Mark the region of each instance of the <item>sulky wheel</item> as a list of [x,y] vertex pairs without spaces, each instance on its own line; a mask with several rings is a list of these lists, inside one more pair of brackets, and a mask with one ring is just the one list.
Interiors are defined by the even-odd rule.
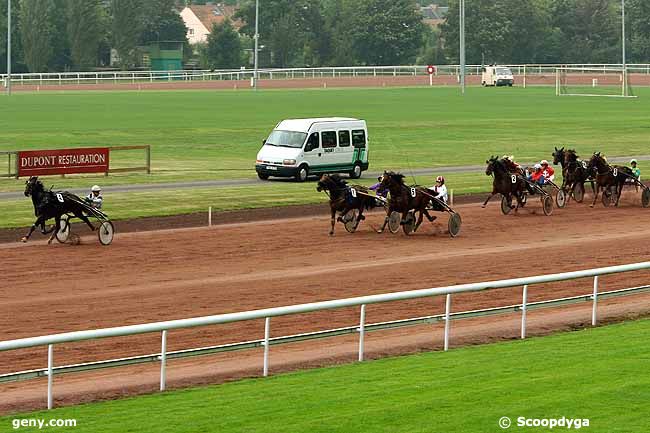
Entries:
[[458,236],[461,230],[462,221],[460,215],[456,213],[451,213],[448,222],[448,227],[449,233],[452,238]]
[[65,243],[69,239],[70,235],[70,228],[69,217],[66,215],[62,215],[60,222],[60,229],[56,232],[55,236],[58,242]]
[[642,205],[645,209],[646,208],[650,205],[650,189],[648,188],[644,188],[642,194]]
[[566,193],[561,188],[557,193],[555,201],[557,206],[557,207],[561,209],[565,207],[567,203],[567,198]]
[[112,221],[103,221],[100,226],[98,230],[98,235],[99,241],[102,245],[106,246],[111,244],[114,236],[114,227]]
[[548,195],[544,195],[541,199],[543,208],[543,211],[546,216],[550,216],[553,212],[553,202],[552,198]]
[[605,207],[609,207],[614,201],[613,193],[609,190],[604,190],[602,194],[602,203]]
[[350,233],[354,233],[356,230],[358,226],[358,220],[357,211],[358,210],[354,209],[348,212],[343,218],[345,230]]
[[574,200],[578,203],[582,203],[584,199],[584,193],[585,191],[584,184],[580,183],[576,183],[573,188],[573,196]]
[[642,204],[643,207],[646,208],[650,205],[650,188],[647,188],[643,189],[641,198]]
[[388,218],[389,218],[388,225],[389,231],[394,234],[398,232],[401,224],[401,215],[398,211],[394,211],[392,212],[391,212]]
[[409,211],[407,215],[404,223],[402,226],[404,233],[407,235],[411,234],[414,231],[415,227],[416,217],[415,219],[415,214],[413,211]]
[[504,215],[508,215],[511,211],[512,210],[511,205],[508,201],[508,199],[504,196],[502,196],[501,205],[501,210]]

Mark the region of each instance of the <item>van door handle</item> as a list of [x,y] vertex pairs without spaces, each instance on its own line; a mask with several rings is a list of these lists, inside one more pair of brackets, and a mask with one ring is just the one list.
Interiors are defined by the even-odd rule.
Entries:
[[321,153],[318,153],[318,156],[321,157]]

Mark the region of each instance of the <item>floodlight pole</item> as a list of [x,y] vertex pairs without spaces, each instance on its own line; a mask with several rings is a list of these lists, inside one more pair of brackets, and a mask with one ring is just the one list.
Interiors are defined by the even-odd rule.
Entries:
[[254,76],[253,80],[254,84],[254,89],[257,90],[258,84],[258,54],[259,32],[259,0],[256,0],[255,11],[255,20],[254,51]]
[[625,16],[625,0],[621,0],[622,4],[622,56],[623,78],[623,96],[628,96],[627,79],[626,56],[626,39]]
[[7,29],[7,65],[6,88],[6,92],[8,96],[11,95],[11,0],[6,0],[8,1]]
[[460,0],[460,18],[459,22],[460,26],[460,79],[461,91],[464,96],[465,93],[465,85],[466,87],[465,78],[466,63],[465,54],[465,0]]

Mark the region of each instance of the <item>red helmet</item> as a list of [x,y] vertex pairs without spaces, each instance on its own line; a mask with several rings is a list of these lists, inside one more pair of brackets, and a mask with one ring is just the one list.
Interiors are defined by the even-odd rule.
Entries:
[[445,180],[443,176],[439,176],[436,178],[436,182],[443,184],[444,184]]

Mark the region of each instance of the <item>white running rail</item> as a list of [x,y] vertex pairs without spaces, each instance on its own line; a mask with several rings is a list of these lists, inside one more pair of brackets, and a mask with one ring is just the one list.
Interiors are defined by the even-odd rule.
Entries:
[[[360,342],[359,347],[359,360],[363,360],[363,348],[365,321],[367,306],[373,304],[446,295],[444,342],[445,351],[449,346],[450,323],[453,319],[451,311],[451,297],[455,294],[511,287],[523,287],[523,295],[521,307],[522,315],[522,338],[525,338],[528,287],[535,284],[555,282],[590,277],[594,277],[593,292],[589,298],[593,301],[592,324],[597,324],[598,276],[650,269],[650,262],[637,263],[578,271],[511,279],[441,287],[326,301],[242,312],[127,326],[64,333],[19,339],[0,342],[0,351],[4,351],[43,346],[48,346],[48,391],[48,409],[52,409],[52,380],[54,368],[53,347],[58,344],[110,337],[117,337],[156,332],[162,332],[161,352],[159,356],[161,363],[161,390],[165,389],[166,358],[168,353],[166,349],[167,334],[171,330],[259,319],[265,319],[263,372],[268,375],[269,361],[270,327],[271,318],[275,317],[357,306],[361,307],[360,323],[358,329]],[[647,290],[647,285],[637,289]],[[560,301],[572,299],[566,298]]]

